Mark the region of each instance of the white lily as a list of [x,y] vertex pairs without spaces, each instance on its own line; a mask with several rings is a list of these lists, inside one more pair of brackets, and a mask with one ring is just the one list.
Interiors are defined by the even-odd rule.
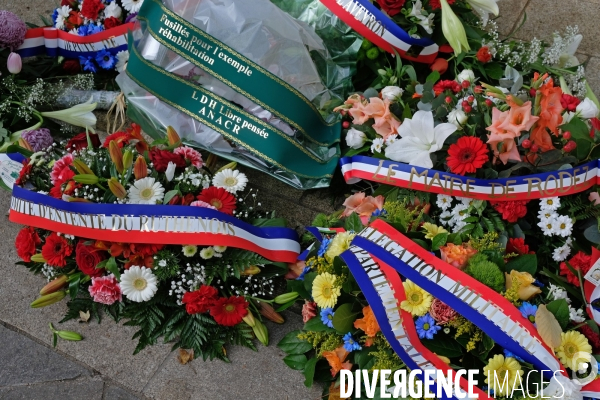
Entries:
[[461,21],[456,15],[446,0],[440,0],[442,16],[442,31],[445,37],[454,51],[455,55],[458,55],[464,51],[470,50],[464,27]]
[[434,122],[433,113],[429,111],[417,111],[414,115],[412,119],[405,119],[399,128],[398,133],[401,138],[393,143],[386,147],[385,152],[386,157],[392,160],[426,168],[433,168],[433,163],[430,154],[441,149],[446,139],[457,130],[457,127],[449,123],[442,123],[434,127]]
[[93,133],[95,133],[94,127],[96,123],[96,117],[92,112],[96,107],[98,103],[92,103],[92,96],[87,102],[72,107],[68,109],[50,112],[42,112],[41,116],[57,119],[73,125],[89,129]]
[[433,23],[434,15],[433,13],[429,14],[423,9],[421,0],[416,0],[409,16],[415,17],[418,21],[418,24],[424,28],[427,33],[432,34],[433,32]]
[[[582,34],[578,34],[573,37],[573,39],[566,48],[563,53],[559,56],[558,67],[563,68],[579,65],[580,63],[575,54],[583,38]],[[557,40],[555,37],[555,41]]]
[[489,19],[490,12],[496,16],[499,14],[499,9],[497,4],[497,0],[466,0],[471,6],[475,12],[479,14],[482,20],[483,26],[485,26]]

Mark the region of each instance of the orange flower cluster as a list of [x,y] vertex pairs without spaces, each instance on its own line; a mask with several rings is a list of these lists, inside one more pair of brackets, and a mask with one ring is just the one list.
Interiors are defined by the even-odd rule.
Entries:
[[[370,338],[375,337],[380,330],[378,323],[374,314],[370,306],[363,307],[363,318],[357,319],[354,323],[354,327],[363,331]],[[369,338],[365,344],[367,347],[371,344]]]
[[335,109],[335,111],[347,111],[352,117],[355,124],[360,125],[364,124],[370,119],[374,119],[373,129],[381,136],[386,139],[390,136],[398,133],[398,129],[400,122],[389,109],[390,103],[387,99],[383,100],[377,97],[370,98],[369,100],[356,94],[351,96],[346,100],[345,105]]
[[[538,91],[540,110],[539,119],[531,133],[530,139],[533,143],[538,145],[542,151],[546,151],[554,149],[549,131],[556,136],[558,136],[558,126],[562,124],[563,117],[562,116],[563,108],[561,102],[563,93],[560,87],[555,87],[551,77],[549,80],[540,87]],[[534,81],[544,81],[547,77],[547,73],[540,77],[537,72],[534,77]]]
[[335,377],[340,370],[344,369],[351,370],[352,366],[351,362],[345,361],[347,357],[350,353],[345,350],[343,346],[341,346],[332,351],[327,351],[323,352],[323,355],[327,360],[331,368],[332,377]]
[[452,243],[448,243],[448,244],[440,248],[441,255],[441,259],[446,262],[456,267],[461,269],[466,266],[468,261],[477,251],[468,245],[464,244],[460,245],[456,245]]

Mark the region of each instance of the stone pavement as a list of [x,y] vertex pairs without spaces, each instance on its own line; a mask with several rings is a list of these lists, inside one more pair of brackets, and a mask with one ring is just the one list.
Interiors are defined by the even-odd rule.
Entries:
[[[107,320],[100,324],[93,322],[83,324],[72,321],[60,325],[60,329],[76,330],[86,338],[80,342],[59,341],[57,349],[51,347],[52,336],[48,327],[49,321],[57,325],[65,310],[64,302],[46,308],[33,310],[29,305],[44,282],[43,278],[31,275],[25,268],[13,264],[18,261],[13,243],[19,227],[10,223],[4,214],[9,205],[9,193],[0,192],[0,237],[6,239],[0,243],[0,359],[0,399],[42,399],[46,400],[89,399],[125,400],[136,399],[203,399],[226,400],[242,398],[271,400],[315,400],[320,398],[320,388],[305,389],[302,374],[286,367],[281,360],[284,355],[274,346],[286,332],[301,326],[300,316],[292,313],[285,314],[287,321],[283,327],[270,323],[271,344],[267,347],[260,347],[258,352],[237,348],[228,349],[232,363],[195,361],[181,366],[167,344],[159,344],[145,350],[136,356],[132,355],[135,345],[131,338],[135,330]],[[567,3],[556,0],[500,0],[501,17],[500,24],[504,33],[519,25],[523,15],[527,13],[527,21],[515,36],[526,39],[534,35],[549,41],[554,30],[563,28],[565,23],[578,26],[584,38],[577,55],[581,61],[587,61],[587,75],[596,92],[600,97],[600,46],[596,45],[595,19],[600,13],[600,0],[577,0]],[[265,209],[274,209],[296,227],[307,225],[318,212],[331,212],[338,207],[342,199],[330,190],[301,192],[255,171],[246,171],[254,187],[260,190],[259,195]],[[0,0],[0,8],[14,11],[26,21],[41,24],[39,15],[49,16],[59,0]]]

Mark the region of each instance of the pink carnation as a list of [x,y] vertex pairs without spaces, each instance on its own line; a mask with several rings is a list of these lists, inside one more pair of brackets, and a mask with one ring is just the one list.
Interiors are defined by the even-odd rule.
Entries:
[[92,278],[92,283],[89,287],[89,292],[95,302],[110,305],[118,301],[122,301],[122,294],[121,289],[114,275],[111,274],[107,276]]
[[207,208],[217,210],[217,208],[208,203],[198,200],[191,203],[190,206]]
[[52,185],[60,185],[66,182],[74,176],[74,172],[69,168],[73,163],[73,156],[69,153],[56,162],[55,163],[50,174]]
[[190,162],[191,164],[197,168],[202,168],[203,162],[201,154],[197,151],[191,148],[186,146],[175,148],[174,153],[183,156],[185,160]]
[[309,320],[317,315],[316,313],[317,305],[315,302],[307,301],[305,299],[305,302],[303,306],[302,311],[303,322],[305,323],[309,321]]
[[438,299],[434,299],[430,307],[430,314],[439,325],[443,325],[449,322],[455,318],[457,314],[457,312],[449,306],[444,303]]

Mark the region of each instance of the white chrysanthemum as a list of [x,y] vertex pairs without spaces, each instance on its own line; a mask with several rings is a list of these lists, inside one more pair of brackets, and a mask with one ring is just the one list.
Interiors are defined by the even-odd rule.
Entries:
[[200,257],[206,260],[211,259],[215,254],[215,252],[213,248],[212,247],[208,247],[203,249],[200,251]]
[[570,299],[568,297],[568,293],[561,287],[550,283],[549,286],[549,293],[552,297],[552,300],[557,300],[564,299],[569,303],[570,303]]
[[571,251],[571,248],[566,244],[562,246],[555,249],[554,248],[553,255],[553,260],[557,262],[561,262],[566,260],[566,258],[570,255]]
[[228,192],[234,194],[238,191],[244,190],[248,181],[246,175],[242,173],[237,170],[228,169],[224,169],[216,174],[213,178],[212,182],[215,187],[224,189]]
[[117,61],[115,68],[119,73],[124,71],[126,67],[126,65],[129,59],[129,51],[127,50],[121,50],[123,51],[119,51],[116,55]]
[[193,257],[197,252],[197,246],[193,245],[185,245],[187,246],[183,246],[182,250],[185,257]]
[[443,225],[448,226],[452,226],[454,225],[451,211],[447,210],[444,210],[440,215],[440,220]]
[[389,146],[390,145],[394,143],[398,140],[398,135],[396,134],[395,134],[388,136],[389,137],[385,140],[385,144]]
[[168,182],[170,182],[173,180],[175,173],[177,167],[176,164],[170,161],[168,162],[167,168],[165,172],[165,176],[166,176]]
[[156,182],[154,178],[150,177],[146,177],[136,181],[134,183],[129,189],[129,203],[134,204],[155,204],[164,198],[164,189],[160,182]]
[[120,286],[123,294],[130,300],[136,302],[142,302],[150,300],[154,296],[158,289],[157,284],[157,279],[150,269],[144,267],[132,266],[122,274],[120,280]]
[[452,197],[447,195],[438,194],[436,203],[438,207],[439,207],[443,210],[446,210],[451,207],[452,199]]
[[555,229],[555,225],[551,219],[543,218],[541,218],[539,223],[536,225],[541,228],[544,235],[547,236],[551,236],[555,234],[556,233]]
[[125,9],[131,13],[135,13],[139,12],[144,0],[122,0],[122,5]]
[[213,246],[213,249],[218,253],[222,253],[226,251],[227,250],[227,246]]
[[121,9],[118,5],[116,1],[112,1],[109,5],[105,7],[104,12],[105,18],[109,18],[112,17],[116,18],[120,18],[122,14],[122,10]]
[[569,313],[571,322],[580,323],[584,322],[586,318],[584,317],[583,310],[581,309],[576,309],[570,306],[569,307]]
[[540,210],[538,213],[538,218],[540,221],[545,219],[552,220],[557,219],[559,216],[555,211],[551,210]]
[[540,199],[540,206],[541,210],[551,210],[553,211],[557,210],[560,206],[560,198],[558,197],[551,197],[553,198],[548,198]]
[[461,203],[469,207],[475,204],[476,199],[461,197],[457,197],[457,199],[461,201]]
[[567,237],[571,235],[573,226],[573,220],[568,216],[560,216],[554,221],[555,227],[555,234],[563,237]]
[[375,138],[372,143],[371,150],[373,153],[377,152],[381,152],[383,148],[384,143],[384,139],[382,138]]

